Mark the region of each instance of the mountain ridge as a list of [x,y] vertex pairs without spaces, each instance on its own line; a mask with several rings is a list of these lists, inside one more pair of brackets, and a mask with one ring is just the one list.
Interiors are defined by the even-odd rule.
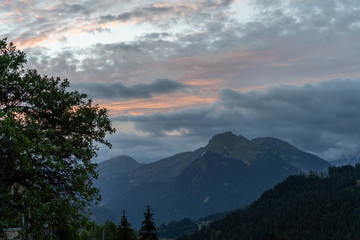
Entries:
[[[309,170],[322,171],[329,166],[327,162],[316,156],[302,151],[291,145],[281,140],[273,138],[260,138],[249,140],[240,135],[238,136],[230,132],[227,132],[213,136],[205,147],[192,151],[179,153],[167,158],[148,164],[142,164],[127,172],[120,172],[111,182],[98,185],[103,196],[102,206],[120,216],[122,209],[126,209],[130,221],[137,222],[141,221],[141,215],[133,213],[142,208],[147,204],[151,205],[155,213],[155,217],[159,223],[180,219],[185,217],[198,218],[214,213],[230,210],[247,205],[260,196],[263,191],[270,188],[290,175],[305,173]],[[305,159],[304,164],[300,159]],[[100,172],[100,178],[104,174]]]

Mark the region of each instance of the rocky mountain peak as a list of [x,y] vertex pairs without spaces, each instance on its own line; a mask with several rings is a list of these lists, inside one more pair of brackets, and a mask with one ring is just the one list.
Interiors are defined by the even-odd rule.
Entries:
[[251,158],[255,157],[255,148],[251,141],[240,135],[236,135],[231,132],[226,132],[214,136],[210,140],[208,144],[205,148],[205,151],[211,152],[219,154],[224,157],[237,159],[242,161],[248,165],[251,160]]
[[106,175],[115,174],[113,173],[127,172],[132,170],[140,166],[141,164],[134,159],[129,156],[125,155],[121,155],[99,163],[98,166],[98,170],[102,172],[106,172]]

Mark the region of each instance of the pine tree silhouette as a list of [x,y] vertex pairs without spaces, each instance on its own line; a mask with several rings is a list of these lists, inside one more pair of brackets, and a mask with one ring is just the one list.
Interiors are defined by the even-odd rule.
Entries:
[[139,232],[140,239],[138,240],[158,240],[157,234],[156,232],[157,230],[155,224],[153,220],[153,213],[151,213],[151,209],[149,205],[147,205],[147,207],[144,213],[145,218],[142,224],[141,228]]
[[120,220],[120,223],[118,229],[118,240],[134,240],[136,239],[136,235],[134,233],[133,229],[131,229],[131,225],[127,220],[127,218],[125,214],[125,210],[123,210],[123,214]]

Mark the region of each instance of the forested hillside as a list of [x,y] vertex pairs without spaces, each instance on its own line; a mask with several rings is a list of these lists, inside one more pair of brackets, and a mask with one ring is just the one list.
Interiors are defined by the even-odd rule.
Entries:
[[327,176],[315,174],[296,176],[290,176],[284,181],[278,184],[271,190],[267,191],[256,201],[248,207],[242,210],[238,210],[233,212],[223,219],[213,223],[190,236],[184,236],[177,240],[224,239],[233,240],[250,239],[285,239],[298,240],[302,239],[311,240],[319,240],[324,239],[328,240],[349,239],[360,239],[360,165],[354,166],[330,167]]

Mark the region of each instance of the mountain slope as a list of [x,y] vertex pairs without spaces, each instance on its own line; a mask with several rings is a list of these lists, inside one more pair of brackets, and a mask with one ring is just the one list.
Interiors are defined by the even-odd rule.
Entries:
[[194,234],[188,237],[178,238],[182,240],[215,239],[216,236],[221,236],[221,239],[237,240],[258,239],[267,239],[270,234],[284,237],[287,239],[298,240],[302,239],[315,240],[360,239],[360,199],[360,164],[354,167],[346,166],[337,168],[333,167],[329,168],[329,177],[322,177],[314,175],[291,176],[284,181],[277,185],[271,190],[265,192],[259,199],[243,210],[238,210],[231,213],[226,217],[209,225],[209,226]]
[[330,162],[331,164],[335,166],[350,165],[360,164],[360,152],[356,152],[342,157],[336,160]]
[[122,155],[108,160],[103,162],[99,163],[97,169],[99,173],[99,176],[94,183],[95,186],[100,189],[100,193],[102,197],[102,204],[108,202],[113,197],[111,196],[116,196],[126,191],[130,188],[129,182],[128,173],[143,165],[132,158],[126,155]]
[[192,152],[187,152],[179,153],[170,157],[148,164],[145,164],[137,169],[131,173],[130,177],[133,184],[136,185],[142,182],[164,181],[166,182],[170,181],[176,177],[192,162],[199,156],[202,151],[202,147]]
[[[117,184],[124,190],[114,195],[107,195],[102,206],[119,215],[122,209],[126,209],[130,221],[134,224],[140,223],[142,218],[142,210],[146,204],[150,204],[155,214],[155,220],[159,223],[180,219],[185,217],[198,218],[214,213],[229,210],[247,205],[259,197],[263,191],[270,188],[290,175],[304,173],[309,170],[320,171],[327,168],[329,164],[325,161],[315,156],[299,150],[287,143],[276,139],[258,139],[251,141],[241,136],[237,136],[229,132],[214,136],[205,147],[191,152],[181,153],[165,159],[149,164],[142,165],[124,174],[119,174],[116,179],[123,182]],[[101,191],[107,186],[105,184],[100,187]]]
[[329,165],[320,158],[312,154],[304,152],[284,141],[274,138],[266,137],[268,138],[257,138],[252,140],[251,142],[262,148],[265,152],[272,151],[278,153],[285,161],[291,165],[296,167],[303,172],[316,171],[322,172],[326,171]]
[[126,173],[137,168],[142,165],[132,158],[128,156],[124,155],[120,156],[118,156],[102,162],[98,164],[98,168],[97,169],[100,174],[98,180],[97,179],[98,184],[100,184],[107,181],[115,176]]

